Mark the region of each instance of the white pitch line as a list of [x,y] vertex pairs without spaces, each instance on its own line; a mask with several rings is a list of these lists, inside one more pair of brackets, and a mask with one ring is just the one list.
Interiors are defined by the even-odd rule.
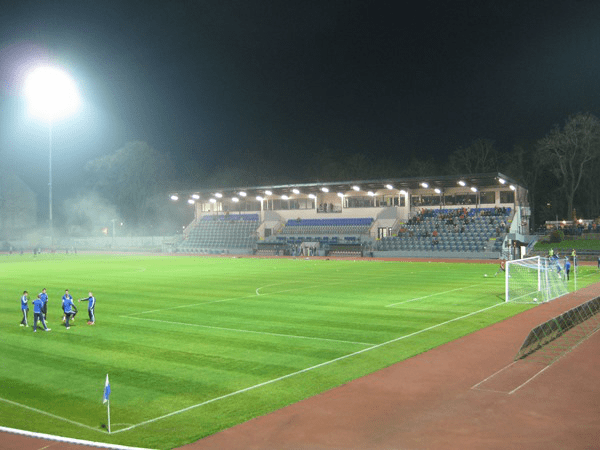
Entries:
[[424,299],[448,293],[466,289],[474,287],[479,286],[482,284],[480,283],[478,284],[472,285],[441,292],[439,292],[429,295],[421,297],[410,299],[396,303],[392,304],[386,305],[386,307],[394,307],[394,306],[406,303]]
[[313,337],[296,335],[292,335],[250,330],[239,329],[204,325],[170,321],[137,317],[121,316],[139,320],[171,324],[197,327],[211,329],[230,331],[242,333],[249,333],[266,335],[299,339],[316,340],[351,344],[364,345],[372,346],[377,344],[363,342],[340,340],[336,339]]
[[32,407],[2,398],[0,398],[0,401],[32,411],[60,420],[82,427],[91,430],[101,433],[108,433],[99,429],[77,422],[73,421],[69,419],[58,416]]
[[502,302],[470,313],[417,331],[367,348],[328,361],[270,380],[211,399],[152,419],[147,420],[123,429],[111,432],[114,434],[130,430],[137,427],[155,422],[211,403],[231,397],[268,385],[320,368],[351,357],[400,341],[431,330],[485,311],[506,304],[506,302]]

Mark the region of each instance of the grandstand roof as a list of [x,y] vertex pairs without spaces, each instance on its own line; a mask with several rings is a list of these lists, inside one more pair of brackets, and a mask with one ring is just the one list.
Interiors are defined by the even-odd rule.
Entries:
[[324,187],[332,191],[349,191],[354,186],[358,186],[362,191],[387,189],[402,190],[411,191],[419,189],[433,189],[437,188],[443,190],[460,186],[462,182],[466,188],[474,187],[478,189],[493,187],[497,187],[503,184],[517,186],[522,186],[513,179],[501,173],[491,173],[462,175],[398,178],[321,182],[299,183],[250,187],[246,186],[232,187],[220,187],[181,192],[177,194],[188,195],[195,193],[201,195],[211,194],[219,192],[224,195],[245,192],[249,197],[253,196],[264,195],[266,191],[270,191],[274,194],[288,193],[294,189],[300,190],[303,194],[320,193]]

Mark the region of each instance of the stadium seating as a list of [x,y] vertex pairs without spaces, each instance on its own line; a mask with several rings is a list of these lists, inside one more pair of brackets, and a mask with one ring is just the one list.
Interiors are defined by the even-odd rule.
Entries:
[[256,242],[256,232],[259,225],[259,218],[257,214],[233,214],[231,215],[205,216],[196,222],[188,229],[187,234],[178,247],[178,251],[188,253],[203,253],[212,254],[232,250],[238,251],[246,249],[251,250]]
[[[378,243],[376,250],[381,251],[405,251],[420,252],[424,251],[463,252],[480,252],[487,251],[500,252],[511,216],[511,208],[498,209],[494,208],[477,208],[468,210],[467,214],[462,214],[460,209],[449,209],[429,210],[410,223],[401,225],[396,236],[382,238]],[[437,243],[434,243],[433,231],[437,231]]]

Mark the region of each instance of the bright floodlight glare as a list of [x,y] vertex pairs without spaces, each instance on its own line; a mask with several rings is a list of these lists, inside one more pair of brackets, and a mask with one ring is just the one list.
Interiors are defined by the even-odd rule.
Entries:
[[199,194],[192,194],[192,199],[197,200],[200,198]]
[[515,186],[514,185],[510,185],[509,188],[514,191],[516,190]]
[[210,198],[210,203],[214,203],[212,204],[216,203],[216,199],[214,198]]
[[393,185],[389,184],[387,184],[386,187],[389,191],[390,190],[394,189]]
[[171,200],[176,201],[179,199],[178,195],[174,195],[176,194],[170,196],[170,198]]
[[439,188],[435,188],[434,191],[435,193],[440,194],[441,194],[441,190]]
[[337,195],[338,197],[343,198],[344,196],[345,195],[341,192],[338,192]]
[[473,192],[477,192],[477,188],[473,186],[469,189]]
[[321,188],[322,192],[327,193],[329,192],[329,189],[327,187],[323,187]]
[[43,66],[35,69],[27,76],[24,87],[24,92],[28,102],[29,110],[32,115],[45,120],[52,121],[66,117],[74,113],[79,108],[80,102],[80,96],[76,85],[73,79],[64,71],[56,67],[47,66]]
[[195,200],[190,198],[190,199],[187,200],[188,204],[192,205],[195,204]]
[[423,188],[427,188],[429,187],[428,183],[424,182],[422,182],[421,185]]
[[220,198],[221,198],[224,196],[220,193],[215,193],[215,197]]
[[242,197],[246,197],[247,195],[247,193],[243,191],[239,192],[239,195]]
[[500,184],[504,185],[506,182],[507,181],[502,178],[499,178],[499,179]]
[[289,198],[287,195],[283,195],[282,194],[281,199],[286,200],[290,199]]
[[407,195],[407,192],[405,190],[401,190],[398,192],[402,195]]
[[360,187],[356,185],[351,188],[355,191],[360,191]]
[[367,195],[370,196],[375,196],[375,193],[372,191],[368,191]]
[[310,194],[307,196],[311,199],[315,199],[317,198],[316,195],[312,194]]
[[270,196],[272,195],[272,191],[268,190],[266,190],[265,193],[265,195]]
[[259,201],[263,202],[261,201],[263,201],[263,197],[259,196],[256,196],[256,200]]
[[232,200],[235,204],[236,203],[240,201],[239,200],[237,197],[233,197]]
[[466,186],[466,182],[462,180],[461,180],[457,182],[459,183],[458,184],[463,187]]
[[293,193],[297,195],[301,193],[300,192],[299,189],[295,188],[292,190]]

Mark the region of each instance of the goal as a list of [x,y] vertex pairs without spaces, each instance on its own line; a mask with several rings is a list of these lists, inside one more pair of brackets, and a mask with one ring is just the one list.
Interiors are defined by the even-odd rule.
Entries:
[[525,303],[546,302],[552,300],[568,293],[567,282],[564,272],[564,268],[561,266],[560,261],[536,256],[506,262],[505,269],[505,302],[512,302]]

